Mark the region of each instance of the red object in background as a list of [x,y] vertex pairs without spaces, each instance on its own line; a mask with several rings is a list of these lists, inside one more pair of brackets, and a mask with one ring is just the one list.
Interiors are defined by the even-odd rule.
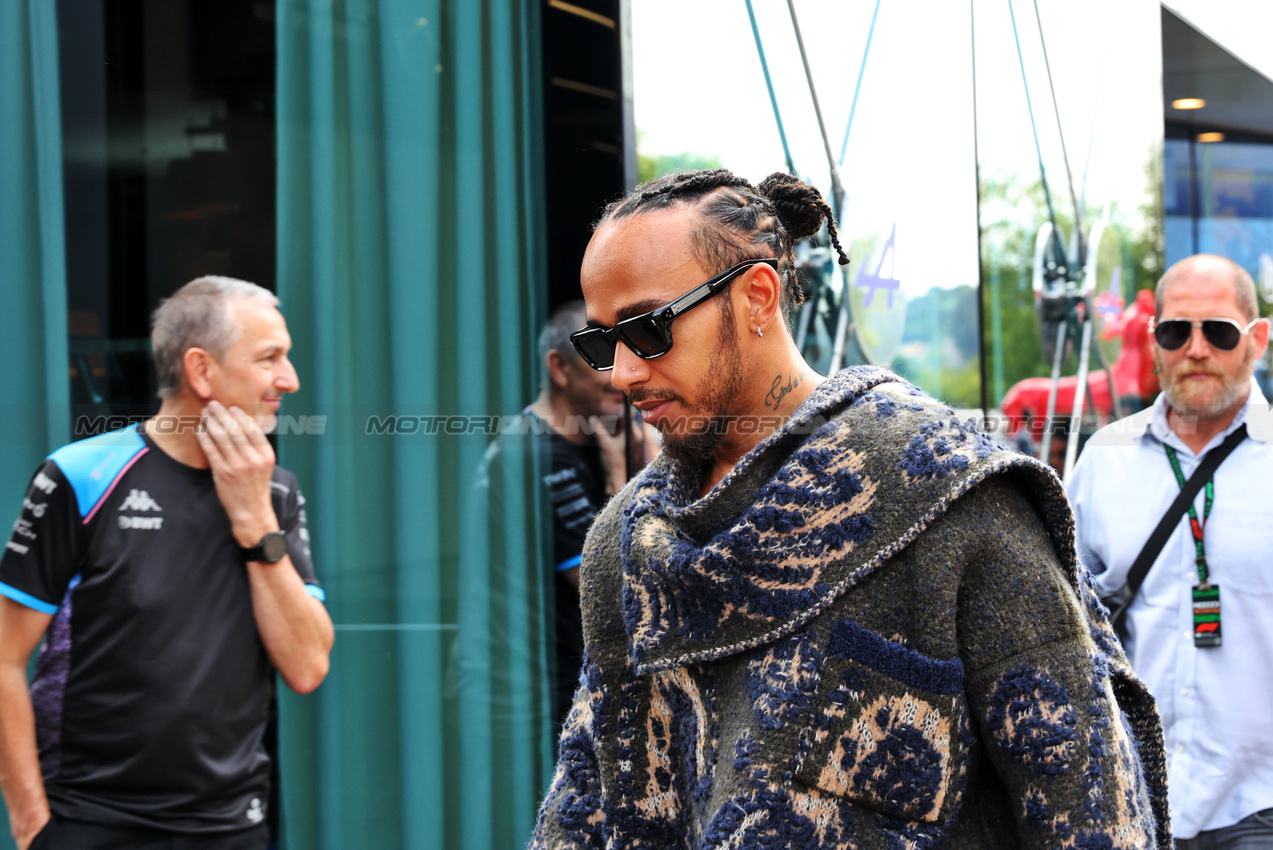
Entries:
[[[1123,311],[1116,324],[1101,332],[1104,339],[1122,338],[1122,346],[1118,358],[1111,369],[1119,398],[1138,398],[1144,403],[1161,391],[1153,366],[1152,341],[1148,328],[1155,311],[1154,296],[1150,290],[1140,290],[1132,305]],[[1039,377],[1022,380],[1009,389],[1000,404],[1001,411],[1008,417],[1007,434],[1015,437],[1023,426],[1027,426],[1031,437],[1037,444],[1042,438],[1048,397],[1052,384],[1051,378]],[[1100,417],[1110,418],[1112,407],[1106,370],[1094,370],[1087,375],[1092,400]],[[1057,390],[1056,414],[1068,418],[1073,406],[1077,376],[1061,377]]]

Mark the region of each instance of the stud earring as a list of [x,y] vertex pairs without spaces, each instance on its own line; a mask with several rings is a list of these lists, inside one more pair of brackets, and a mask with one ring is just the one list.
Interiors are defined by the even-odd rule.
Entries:
[[757,326],[756,325],[755,330],[759,338],[763,338],[764,335],[762,330]]

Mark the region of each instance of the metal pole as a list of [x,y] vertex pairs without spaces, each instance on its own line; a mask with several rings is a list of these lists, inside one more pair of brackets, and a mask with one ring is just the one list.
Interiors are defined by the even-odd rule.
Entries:
[[1068,329],[1067,322],[1063,320],[1058,327],[1052,372],[1051,377],[1052,381],[1049,393],[1045,417],[1045,430],[1040,450],[1040,460],[1046,463],[1050,463],[1050,455],[1052,431],[1052,423],[1055,412],[1056,401]]
[[[796,13],[793,0],[787,2],[803,65],[828,163],[832,184],[833,203],[838,206],[844,194],[841,183],[837,163],[833,155],[821,109]],[[837,216],[840,211],[836,209]]]
[[[1091,314],[1085,309],[1082,319],[1083,326],[1080,345],[1078,374],[1074,400],[1072,408],[1065,460],[1063,468],[1063,481],[1067,482],[1076,459],[1083,406],[1087,393],[1087,380],[1092,332]],[[1088,306],[1085,299],[1084,306]]]
[[[977,106],[976,54],[975,45],[975,0],[970,0],[970,44],[971,62],[976,220],[978,239],[978,278],[977,292],[978,344],[980,392],[983,425],[987,422],[989,414],[989,396],[986,343],[985,299],[986,281],[985,270],[993,258],[993,247],[985,237],[981,219],[982,200],[981,195]],[[999,328],[998,269],[991,267],[994,288],[992,293],[994,330],[997,335]],[[1002,373],[1001,343],[997,336],[994,341],[996,355],[996,376]],[[996,402],[1002,398],[1001,380],[996,384]],[[986,262],[983,262],[982,247],[987,249]]]
[[845,290],[842,294],[839,317],[836,324],[836,333],[833,345],[831,359],[828,369],[829,374],[833,374],[839,370],[843,363],[848,334],[852,321],[849,305],[850,294],[846,280]]
[[1078,255],[1075,261],[1080,268],[1084,262],[1086,255],[1085,239],[1082,222],[1082,212],[1076,195],[1074,182],[1069,162],[1061,120],[1050,68],[1037,0],[1033,0],[1034,9],[1049,86],[1066,173],[1068,186],[1075,212],[1075,230],[1078,246]]

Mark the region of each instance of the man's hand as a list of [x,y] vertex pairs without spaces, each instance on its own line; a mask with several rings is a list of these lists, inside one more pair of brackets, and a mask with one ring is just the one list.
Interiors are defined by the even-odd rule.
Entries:
[[[321,603],[307,594],[302,580],[287,556],[275,564],[249,562],[246,566],[258,631],[269,657],[289,687],[301,693],[308,693],[320,684],[329,669],[329,655],[334,635],[331,619]],[[254,547],[266,533],[280,529],[271,499],[270,482],[275,463],[275,455],[257,421],[240,409],[210,402],[204,411],[205,429],[199,433],[199,442],[210,463],[219,498],[231,522],[233,533],[240,546]]]
[[263,431],[254,419],[238,407],[227,408],[213,400],[204,409],[204,428],[197,433],[199,442],[210,464],[218,496],[230,520],[234,535],[240,546],[249,547],[256,545],[265,534],[280,528],[271,503],[270,479],[275,465],[275,455]]

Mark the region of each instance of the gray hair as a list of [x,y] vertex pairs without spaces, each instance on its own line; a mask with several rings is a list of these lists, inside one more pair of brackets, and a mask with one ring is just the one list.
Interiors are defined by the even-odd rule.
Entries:
[[1256,286],[1250,274],[1240,265],[1228,258],[1210,254],[1197,254],[1185,258],[1172,265],[1158,282],[1155,292],[1155,314],[1161,318],[1163,312],[1165,296],[1169,290],[1195,276],[1203,277],[1224,275],[1228,277],[1232,285],[1237,308],[1248,321],[1257,318],[1259,314]]
[[577,361],[579,357],[569,339],[570,335],[586,323],[586,305],[581,299],[564,303],[555,309],[541,330],[538,339],[538,368],[541,378],[541,386],[546,386],[548,379],[546,360],[549,351],[556,350],[571,362]]
[[184,354],[192,347],[202,348],[220,361],[239,338],[240,330],[234,321],[229,302],[233,299],[249,299],[277,307],[280,301],[273,293],[253,283],[222,276],[206,276],[190,281],[161,303],[152,316],[152,347],[158,382],[158,394],[163,400],[171,397],[181,387]]

